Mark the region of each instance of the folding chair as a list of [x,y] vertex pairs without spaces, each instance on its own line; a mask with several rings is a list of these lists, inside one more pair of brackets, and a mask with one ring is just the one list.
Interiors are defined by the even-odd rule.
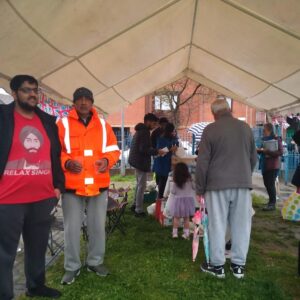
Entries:
[[116,230],[114,229],[119,229],[124,236],[125,234],[125,220],[124,215],[126,208],[128,204],[128,196],[127,191],[126,191],[124,196],[121,202],[120,202],[116,200],[111,197],[108,197],[107,219],[106,233],[108,238],[110,234],[111,234]]
[[60,243],[56,241],[53,235],[53,231],[55,230],[59,231],[63,231],[63,224],[57,220],[56,214],[58,211],[57,206],[55,206],[55,207],[50,214],[51,220],[51,225],[49,233],[48,244],[47,246],[50,252],[51,256],[54,256],[61,251],[63,251],[64,247],[64,242]]
[[88,242],[88,238],[87,223],[87,210],[85,207],[84,215],[84,219],[83,217],[81,228],[83,240],[86,242]]

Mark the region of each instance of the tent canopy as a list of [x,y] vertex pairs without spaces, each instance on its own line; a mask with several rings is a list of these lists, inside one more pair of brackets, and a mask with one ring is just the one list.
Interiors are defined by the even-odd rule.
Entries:
[[37,0],[2,0],[0,4],[0,60],[0,85],[7,89],[9,79],[16,74],[26,73],[31,74],[38,78],[45,90],[55,98],[72,99],[73,90],[84,85],[94,91],[96,105],[109,113],[131,103],[136,99],[184,76],[191,78],[228,96],[265,110],[271,110],[298,102],[300,98],[300,0],[294,0],[143,0],[64,0],[41,1]]

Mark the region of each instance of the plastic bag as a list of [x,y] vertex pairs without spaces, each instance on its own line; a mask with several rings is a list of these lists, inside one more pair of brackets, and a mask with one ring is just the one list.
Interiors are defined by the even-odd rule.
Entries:
[[157,203],[153,203],[147,207],[147,211],[149,215],[154,215],[155,214],[156,204]]

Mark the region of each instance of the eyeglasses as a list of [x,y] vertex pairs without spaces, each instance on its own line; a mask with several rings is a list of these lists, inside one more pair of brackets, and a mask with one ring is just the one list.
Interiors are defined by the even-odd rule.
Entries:
[[23,88],[19,88],[19,90],[26,94],[30,94],[32,92],[36,94],[38,94],[42,91],[41,90],[40,88],[36,88],[22,87]]

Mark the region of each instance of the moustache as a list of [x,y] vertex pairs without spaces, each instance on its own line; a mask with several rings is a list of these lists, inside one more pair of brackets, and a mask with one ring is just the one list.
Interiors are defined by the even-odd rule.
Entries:
[[39,148],[28,148],[27,151],[31,153],[33,152],[36,153],[37,152]]

